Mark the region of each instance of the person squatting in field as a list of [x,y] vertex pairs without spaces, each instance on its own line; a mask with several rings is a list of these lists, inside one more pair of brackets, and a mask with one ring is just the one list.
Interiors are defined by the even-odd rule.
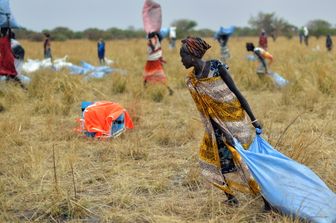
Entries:
[[[204,136],[199,151],[199,161],[202,174],[211,183],[215,186],[223,190],[228,199],[226,202],[232,205],[237,205],[238,201],[234,195],[234,190],[238,190],[244,192],[250,192],[254,194],[258,194],[257,183],[253,180],[252,176],[247,167],[237,153],[231,153],[235,138],[247,149],[251,141],[250,123],[256,128],[261,129],[261,126],[255,117],[248,103],[236,86],[228,70],[227,66],[218,60],[212,60],[204,61],[202,58],[205,53],[211,46],[202,39],[197,37],[189,37],[181,41],[183,42],[180,51],[181,61],[186,69],[192,68],[186,79],[186,84],[189,90],[199,112],[205,129]],[[269,210],[270,206],[265,199],[265,209]]]
[[[246,47],[247,51],[249,51],[253,52],[256,57],[257,55],[258,61],[259,59],[260,64],[257,70],[257,74],[268,74],[269,71],[268,66],[270,66],[273,61],[273,57],[272,54],[271,54],[265,50],[259,47],[255,47],[253,43],[246,43]],[[267,58],[268,62],[266,60]]]

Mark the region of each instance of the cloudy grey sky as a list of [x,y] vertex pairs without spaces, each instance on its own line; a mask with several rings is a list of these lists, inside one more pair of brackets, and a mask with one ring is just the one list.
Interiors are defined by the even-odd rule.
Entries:
[[[284,18],[289,22],[297,26],[301,26],[313,19],[323,19],[334,25],[336,24],[336,0],[155,0],[161,4],[163,15],[163,27],[167,27],[172,22],[177,19],[185,18],[195,20],[198,24],[197,28],[209,28],[214,30],[221,26],[227,26],[231,25],[242,26],[246,26],[250,17],[258,14],[258,12],[275,12],[277,16]],[[38,31],[45,29],[51,29],[61,25],[79,31],[89,28],[94,27],[105,29],[112,27],[125,28],[132,26],[136,28],[142,28],[142,19],[141,15],[143,0],[10,0],[12,11],[19,23],[26,28]]]

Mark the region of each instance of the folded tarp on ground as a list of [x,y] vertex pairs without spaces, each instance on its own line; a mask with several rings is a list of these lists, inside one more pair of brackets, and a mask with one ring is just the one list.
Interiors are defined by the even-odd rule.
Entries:
[[[10,10],[9,1],[7,0],[0,0],[0,27],[8,27],[8,21],[11,28],[19,28],[19,26]],[[9,22],[8,20],[9,17]]]
[[336,222],[336,194],[331,191],[323,181],[311,170],[307,167],[287,157],[276,150],[258,134],[248,150],[244,150],[240,143],[236,141],[235,148],[239,153],[250,170],[253,176],[260,186],[262,194],[269,203],[276,209],[285,214],[298,217],[310,221],[320,223],[331,223]]

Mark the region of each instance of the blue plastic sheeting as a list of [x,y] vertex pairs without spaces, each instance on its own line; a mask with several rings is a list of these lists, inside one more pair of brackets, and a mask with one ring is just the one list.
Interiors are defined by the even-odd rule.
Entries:
[[124,114],[121,114],[113,123],[111,129],[111,133],[112,137],[115,137],[119,135],[124,131],[125,131],[126,127],[125,126]]
[[68,67],[70,71],[71,74],[86,75],[86,79],[97,78],[103,78],[105,75],[113,72],[113,70],[111,67],[107,66],[100,66],[96,67],[86,62],[82,61],[80,62],[81,66],[73,65],[72,65]]
[[84,68],[80,66],[74,65],[72,65],[67,68],[69,69],[71,74],[76,74],[81,75],[86,74],[89,70]]
[[80,65],[85,69],[89,70],[93,70],[96,68],[94,66],[84,61],[80,61]]
[[282,87],[286,86],[288,83],[288,81],[279,74],[275,72],[269,72],[269,74],[272,78],[276,85],[281,88]]
[[19,28],[19,26],[12,14],[10,9],[9,2],[8,0],[0,0],[0,27],[8,27],[8,20],[6,14],[10,15],[9,16],[9,24],[11,28]]
[[311,170],[307,167],[289,158],[272,148],[273,147],[258,134],[254,141],[250,146],[249,150],[244,150],[239,142],[235,139],[235,148],[249,168],[253,176],[260,186],[262,195],[274,208],[285,214],[307,220],[312,222],[323,223],[332,223],[336,222],[336,194],[332,192],[320,178]]
[[[93,104],[95,102],[86,101],[82,101],[81,106],[82,113],[88,106],[89,106]],[[83,113],[82,116],[83,118]]]
[[216,38],[220,35],[230,35],[235,31],[235,27],[233,26],[231,26],[227,28],[221,26],[217,32],[215,34],[215,38]]

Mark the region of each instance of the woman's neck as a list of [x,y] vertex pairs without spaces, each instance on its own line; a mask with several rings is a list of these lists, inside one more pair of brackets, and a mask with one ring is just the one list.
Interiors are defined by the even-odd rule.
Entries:
[[203,59],[198,59],[195,63],[194,67],[195,69],[195,75],[198,77],[202,77],[203,75],[203,73],[205,69],[206,63],[206,61],[201,60]]

